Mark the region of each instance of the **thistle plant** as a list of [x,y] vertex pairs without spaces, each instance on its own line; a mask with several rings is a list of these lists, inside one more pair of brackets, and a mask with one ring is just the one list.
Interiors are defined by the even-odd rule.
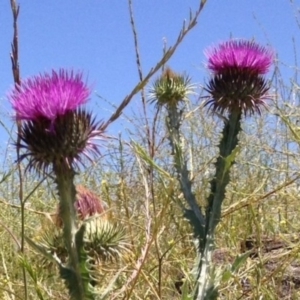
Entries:
[[238,144],[238,135],[241,130],[241,125],[242,115],[251,115],[255,113],[261,114],[261,108],[266,106],[265,102],[268,97],[269,86],[263,76],[269,69],[272,63],[273,57],[272,51],[252,41],[240,40],[230,40],[206,51],[208,62],[207,68],[213,72],[212,77],[207,85],[206,89],[209,93],[210,97],[206,104],[213,113],[219,113],[224,116],[227,112],[227,118],[225,122],[219,147],[219,153],[215,166],[215,175],[211,181],[211,190],[207,200],[205,234],[205,246],[201,252],[201,259],[199,265],[197,277],[199,281],[195,294],[198,299],[208,299],[217,297],[217,286],[214,281],[207,280],[207,273],[213,278],[211,265],[212,257],[212,252],[214,248],[214,236],[216,227],[220,220],[222,204],[225,198],[225,191],[230,179],[230,169],[234,162],[237,151],[235,151]]
[[167,69],[163,74],[154,84],[150,94],[151,100],[156,102],[160,106],[164,106],[167,112],[166,125],[174,159],[174,164],[181,190],[189,207],[185,209],[185,216],[193,227],[198,256],[196,260],[195,270],[196,282],[193,292],[193,299],[216,299],[218,294],[218,284],[212,263],[212,256],[214,248],[214,237],[216,227],[220,220],[222,204],[225,198],[226,188],[230,179],[230,169],[234,162],[238,143],[238,134],[240,133],[242,116],[248,116],[256,113],[260,114],[262,109],[267,103],[269,86],[263,75],[267,73],[272,63],[273,57],[272,51],[252,41],[240,40],[230,40],[207,50],[206,55],[208,60],[207,67],[213,75],[204,89],[210,94],[205,104],[211,112],[225,120],[221,140],[219,144],[219,152],[215,166],[215,175],[210,183],[211,190],[207,200],[207,206],[203,208],[199,207],[197,200],[192,191],[192,183],[189,177],[189,173],[182,143],[182,135],[180,129],[183,121],[184,105],[188,95],[192,93],[190,80]]
[[63,69],[43,74],[24,81],[21,86],[16,86],[8,96],[15,112],[15,119],[21,122],[21,128],[19,132],[19,146],[24,151],[19,160],[26,159],[27,163],[26,171],[36,170],[39,174],[46,174],[53,173],[59,199],[60,215],[63,225],[63,237],[68,256],[67,264],[59,264],[61,276],[65,281],[72,299],[95,299],[89,287],[90,280],[86,262],[87,257],[83,248],[84,225],[78,228],[78,220],[75,207],[76,193],[74,182],[75,173],[85,162],[84,158],[92,160],[93,156],[100,154],[96,142],[103,134],[100,124],[93,119],[90,113],[86,112],[82,107],[88,100],[90,90],[82,79],[82,73],[69,72]]
[[191,209],[185,211],[186,217],[196,226],[193,226],[196,231],[201,231],[201,233],[197,232],[196,235],[204,236],[204,229],[205,219],[203,214],[197,203],[195,196],[192,192],[192,183],[189,177],[189,172],[187,166],[187,162],[184,156],[182,143],[183,139],[180,129],[183,121],[183,115],[185,107],[185,103],[194,92],[195,85],[191,84],[191,79],[186,75],[181,75],[174,72],[168,67],[164,72],[161,77],[156,80],[151,89],[149,95],[149,101],[161,107],[165,106],[167,111],[166,122],[166,126],[168,131],[170,144],[174,158],[174,164],[182,192]]

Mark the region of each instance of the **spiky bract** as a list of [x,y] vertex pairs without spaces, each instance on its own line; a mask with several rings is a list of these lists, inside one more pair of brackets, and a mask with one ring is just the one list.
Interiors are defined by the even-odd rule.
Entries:
[[226,111],[232,112],[235,111],[242,111],[245,115],[249,114],[250,115],[256,112],[260,114],[261,112],[261,108],[266,106],[265,100],[267,99],[266,95],[269,89],[268,85],[264,78],[255,74],[246,72],[241,72],[237,69],[229,69],[213,76],[207,85],[206,90],[211,94],[211,98],[205,103],[211,111],[223,114]]
[[273,52],[252,41],[240,40],[232,40],[221,44],[220,45],[205,52],[208,57],[208,67],[213,73],[212,77],[205,88],[211,95],[206,104],[211,111],[220,113],[229,112],[242,112],[246,115],[250,115],[256,112],[261,114],[261,108],[266,106],[265,101],[268,98],[267,93],[270,87],[262,75],[268,71],[273,59]]
[[84,241],[84,247],[89,256],[101,261],[112,260],[116,259],[121,257],[123,253],[128,251],[129,247],[127,241],[125,227],[117,224],[113,224],[99,216],[95,216],[86,220],[83,226],[85,226]]
[[39,171],[47,171],[53,167],[59,168],[61,167],[78,167],[80,163],[84,164],[83,157],[92,160],[93,155],[99,154],[98,146],[95,141],[103,134],[99,124],[94,120],[90,114],[83,110],[79,109],[75,111],[69,111],[62,115],[57,116],[54,122],[44,117],[40,117],[32,121],[22,123],[20,134],[20,147],[25,149],[25,153],[21,155],[20,159],[28,158],[28,163],[27,170],[35,169]]
[[36,76],[23,81],[21,85],[14,88],[8,96],[13,108],[15,111],[16,118],[19,120],[27,120],[29,121],[36,120],[42,117],[53,121],[59,116],[75,109],[81,105],[86,103],[90,94],[90,90],[82,80],[82,73],[69,72],[61,68],[58,72],[54,71]]
[[178,104],[179,102],[188,100],[188,96],[193,93],[194,85],[190,83],[191,79],[187,76],[174,73],[170,68],[167,68],[162,75],[162,76],[157,79],[150,90],[149,94],[149,98],[150,102],[155,103],[159,106],[165,106],[163,105],[173,106]]
[[[126,228],[120,224],[112,223],[98,215],[86,219],[81,225],[80,230],[84,229],[83,242],[82,246],[88,258],[88,263],[91,275],[95,277],[95,283],[100,280],[103,274],[108,275],[107,271],[103,272],[107,267],[117,267],[111,264],[122,258],[125,254],[129,253],[130,249],[126,233]],[[35,239],[36,243],[46,251],[59,259],[64,264],[68,259],[68,252],[64,244],[62,229],[52,224],[48,224],[38,233],[38,237]],[[53,264],[42,258],[41,263],[44,267],[50,268]]]

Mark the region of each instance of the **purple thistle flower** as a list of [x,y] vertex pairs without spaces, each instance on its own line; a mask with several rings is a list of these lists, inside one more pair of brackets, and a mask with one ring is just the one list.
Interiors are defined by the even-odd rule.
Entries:
[[207,85],[206,90],[212,95],[205,104],[214,112],[224,113],[225,111],[232,112],[242,112],[246,115],[255,113],[256,112],[261,113],[261,107],[266,106],[265,101],[268,97],[267,94],[269,86],[263,76],[270,68],[273,58],[273,52],[269,49],[263,47],[253,41],[239,40],[230,40],[206,51],[208,62],[207,66],[213,73],[212,77]]
[[32,78],[23,81],[21,86],[16,86],[8,96],[16,115],[17,120],[26,120],[33,121],[40,117],[43,117],[52,121],[58,117],[56,116],[64,115],[66,112],[74,110],[82,104],[86,103],[90,94],[90,90],[82,80],[82,73],[68,72],[62,68],[57,72],[53,70],[49,73],[41,74]]
[[25,153],[20,156],[20,160],[28,158],[27,170],[35,169],[44,172],[51,168],[54,169],[78,167],[79,163],[84,164],[82,158],[85,157],[92,161],[90,154],[95,155],[99,154],[98,146],[95,141],[104,135],[100,124],[95,121],[92,116],[79,106],[87,102],[90,92],[90,90],[82,80],[82,73],[68,72],[62,68],[58,72],[46,73],[24,81],[21,86],[18,86],[10,93],[9,98],[15,111],[17,120],[22,120],[21,127],[19,133],[19,147],[25,149]]
[[253,41],[241,40],[231,40],[220,44],[216,47],[211,48],[205,51],[208,61],[207,68],[214,72],[218,74],[230,68],[248,69],[255,73],[259,74],[263,74],[267,73],[272,63],[273,59],[273,51],[261,46]]

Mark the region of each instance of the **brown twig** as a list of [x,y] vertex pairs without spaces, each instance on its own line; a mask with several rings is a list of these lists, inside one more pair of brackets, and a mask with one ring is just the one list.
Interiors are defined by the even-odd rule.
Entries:
[[[11,7],[13,18],[13,39],[11,47],[12,51],[10,55],[12,66],[12,70],[15,87],[18,88],[21,84],[19,64],[19,48],[18,23],[18,19],[20,7],[15,0],[10,0]],[[25,238],[24,233],[25,235],[25,219],[24,210],[25,202],[23,199],[23,175],[20,160],[20,148],[19,146],[20,142],[20,138],[21,122],[17,120],[17,145],[16,149],[17,159],[17,165],[19,181],[19,199],[21,206],[21,252],[24,253]],[[24,286],[24,299],[27,300],[28,296],[27,285],[26,271],[24,266],[22,267]]]
[[[143,80],[143,76],[141,62],[138,44],[138,40],[136,27],[135,25],[133,13],[132,2],[131,0],[128,0],[130,19],[131,26],[133,34],[135,51],[136,57],[136,61],[139,77],[140,82],[144,81]],[[146,126],[145,126],[148,150],[151,156],[152,159],[153,157],[153,152],[152,150],[154,147],[153,143],[154,141],[151,137],[150,129],[147,112],[147,106],[145,92],[144,88],[142,88],[141,91],[141,95],[143,111],[145,123]]]
[[[39,215],[42,215],[48,218],[52,216],[54,216],[58,213],[55,212],[51,213],[47,213],[45,212],[32,209],[31,209],[27,207],[25,207],[25,210],[32,213]],[[7,206],[17,209],[22,209],[22,206],[10,203],[2,199],[0,199],[0,203],[1,203]]]
[[20,6],[18,5],[17,4],[15,0],[10,0],[13,17],[13,27],[14,31],[13,36],[13,41],[11,46],[12,50],[11,55],[10,53],[11,58],[13,75],[14,81],[17,86],[21,84],[20,78],[19,61],[19,57],[18,36],[18,22],[17,24],[19,14]]
[[16,244],[19,250],[21,250],[21,245],[17,238],[9,228],[0,220],[0,225],[5,228],[5,229],[9,234],[12,238]]

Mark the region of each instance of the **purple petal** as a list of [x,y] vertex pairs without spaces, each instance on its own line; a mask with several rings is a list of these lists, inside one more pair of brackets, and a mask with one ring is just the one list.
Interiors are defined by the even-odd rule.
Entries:
[[90,90],[82,80],[82,73],[69,72],[61,68],[58,72],[54,71],[36,76],[23,81],[21,86],[15,87],[8,96],[18,120],[35,120],[40,117],[44,117],[50,120],[55,120],[58,115],[63,115],[68,111],[74,110],[82,104],[86,103],[90,94]]
[[205,51],[205,56],[206,54],[208,60],[207,67],[215,73],[220,73],[226,69],[231,68],[246,68],[258,74],[263,74],[267,73],[272,63],[274,56],[274,54],[272,50],[264,47],[252,41],[242,40],[229,40],[231,41],[224,42],[215,47],[210,48]]

